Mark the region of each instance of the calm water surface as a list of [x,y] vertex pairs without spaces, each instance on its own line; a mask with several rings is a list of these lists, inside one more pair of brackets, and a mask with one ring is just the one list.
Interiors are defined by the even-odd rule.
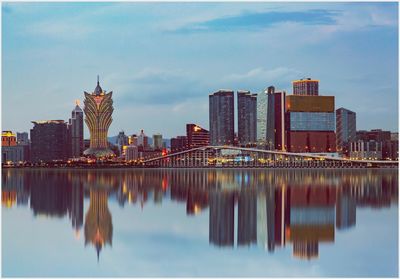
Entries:
[[379,277],[398,276],[398,170],[49,170],[5,169],[2,173],[2,276],[61,276],[127,276],[131,277],[164,276],[264,276],[346,276]]

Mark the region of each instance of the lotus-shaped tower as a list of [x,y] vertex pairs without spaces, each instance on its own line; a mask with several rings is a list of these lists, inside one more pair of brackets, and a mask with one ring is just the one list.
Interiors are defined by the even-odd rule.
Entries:
[[84,151],[84,155],[93,156],[97,158],[111,157],[115,155],[110,148],[109,149],[107,136],[109,128],[112,122],[113,103],[112,98],[112,91],[107,93],[100,86],[99,81],[99,77],[97,77],[97,85],[93,93],[84,92],[85,96],[84,104],[85,122],[88,127],[90,134],[90,148]]

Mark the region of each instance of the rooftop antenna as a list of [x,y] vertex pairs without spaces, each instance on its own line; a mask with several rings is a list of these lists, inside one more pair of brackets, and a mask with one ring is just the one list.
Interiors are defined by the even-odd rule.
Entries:
[[97,85],[99,85],[99,75],[97,75]]

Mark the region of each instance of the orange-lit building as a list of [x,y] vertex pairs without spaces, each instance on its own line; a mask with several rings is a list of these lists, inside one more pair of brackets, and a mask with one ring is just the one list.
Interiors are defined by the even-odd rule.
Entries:
[[188,148],[194,148],[202,146],[206,146],[209,145],[210,139],[209,131],[195,124],[186,124],[187,138],[187,144]]
[[335,104],[334,96],[318,96],[318,94],[298,94],[286,96],[285,109],[286,107],[285,118],[286,141],[287,151],[292,152],[329,153],[336,152],[335,117]]
[[3,131],[2,134],[2,146],[16,146],[17,144],[16,134],[11,131]]

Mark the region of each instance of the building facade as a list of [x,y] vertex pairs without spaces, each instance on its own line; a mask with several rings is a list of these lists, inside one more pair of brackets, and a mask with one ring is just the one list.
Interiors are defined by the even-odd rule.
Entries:
[[238,143],[242,146],[255,145],[256,141],[257,133],[257,94],[251,94],[250,91],[237,91],[238,116]]
[[154,134],[153,137],[153,148],[156,150],[161,150],[163,147],[163,139],[161,134]]
[[70,152],[69,157],[70,155],[73,159],[79,157],[83,155],[84,147],[84,137],[83,116],[83,112],[79,105],[78,100],[74,109],[72,112],[71,117],[69,120],[69,124],[68,126],[70,138]]
[[210,141],[210,136],[209,131],[195,124],[186,124],[186,130],[187,144],[188,148],[194,148],[202,146],[206,146],[209,145]]
[[268,103],[268,99],[267,92],[268,94],[268,89],[264,90],[258,94],[257,99],[257,128],[256,126],[257,134],[257,142],[258,148],[263,149],[265,149],[267,145],[267,115]]
[[290,152],[328,153],[336,152],[335,118],[334,101],[334,96],[299,95],[290,95],[286,97],[286,112],[285,116],[286,130],[286,140],[287,150]]
[[267,123],[267,131],[266,138],[267,144],[266,149],[271,150],[279,150],[286,151],[285,119],[285,113],[286,93],[285,91],[279,92],[275,92],[275,87],[269,87],[267,93],[268,98]]
[[11,131],[3,131],[2,134],[2,147],[7,146],[16,146],[17,144],[17,139],[15,133],[14,133]]
[[112,121],[113,104],[112,97],[112,91],[107,93],[100,86],[98,78],[97,85],[93,93],[84,92],[85,96],[84,104],[85,122],[87,124],[90,134],[90,148],[84,151],[84,155],[92,156],[97,158],[114,156],[114,152],[109,148],[107,134]]
[[350,143],[350,158],[352,159],[365,160],[381,160],[382,158],[382,147],[383,145],[381,141],[371,140],[357,140]]
[[174,138],[171,138],[171,143],[170,141],[171,147],[171,153],[173,153],[185,150],[187,147],[187,136],[178,136]]
[[139,157],[138,147],[134,145],[128,145],[125,151],[125,160],[128,161],[137,160]]
[[337,151],[347,156],[349,155],[350,149],[350,143],[356,139],[356,113],[347,109],[343,108],[336,109],[336,141]]
[[311,78],[307,78],[305,79],[296,80],[292,82],[293,86],[293,94],[296,95],[319,96],[319,81],[317,80],[312,80]]
[[234,141],[234,92],[231,90],[220,90],[210,95],[209,96],[209,110],[210,132],[210,145],[233,145]]
[[49,120],[45,121],[32,121],[34,127],[30,130],[31,146],[31,156],[32,162],[40,162],[38,161],[48,162],[54,160],[64,160],[68,158],[68,136],[67,123],[62,120]]

